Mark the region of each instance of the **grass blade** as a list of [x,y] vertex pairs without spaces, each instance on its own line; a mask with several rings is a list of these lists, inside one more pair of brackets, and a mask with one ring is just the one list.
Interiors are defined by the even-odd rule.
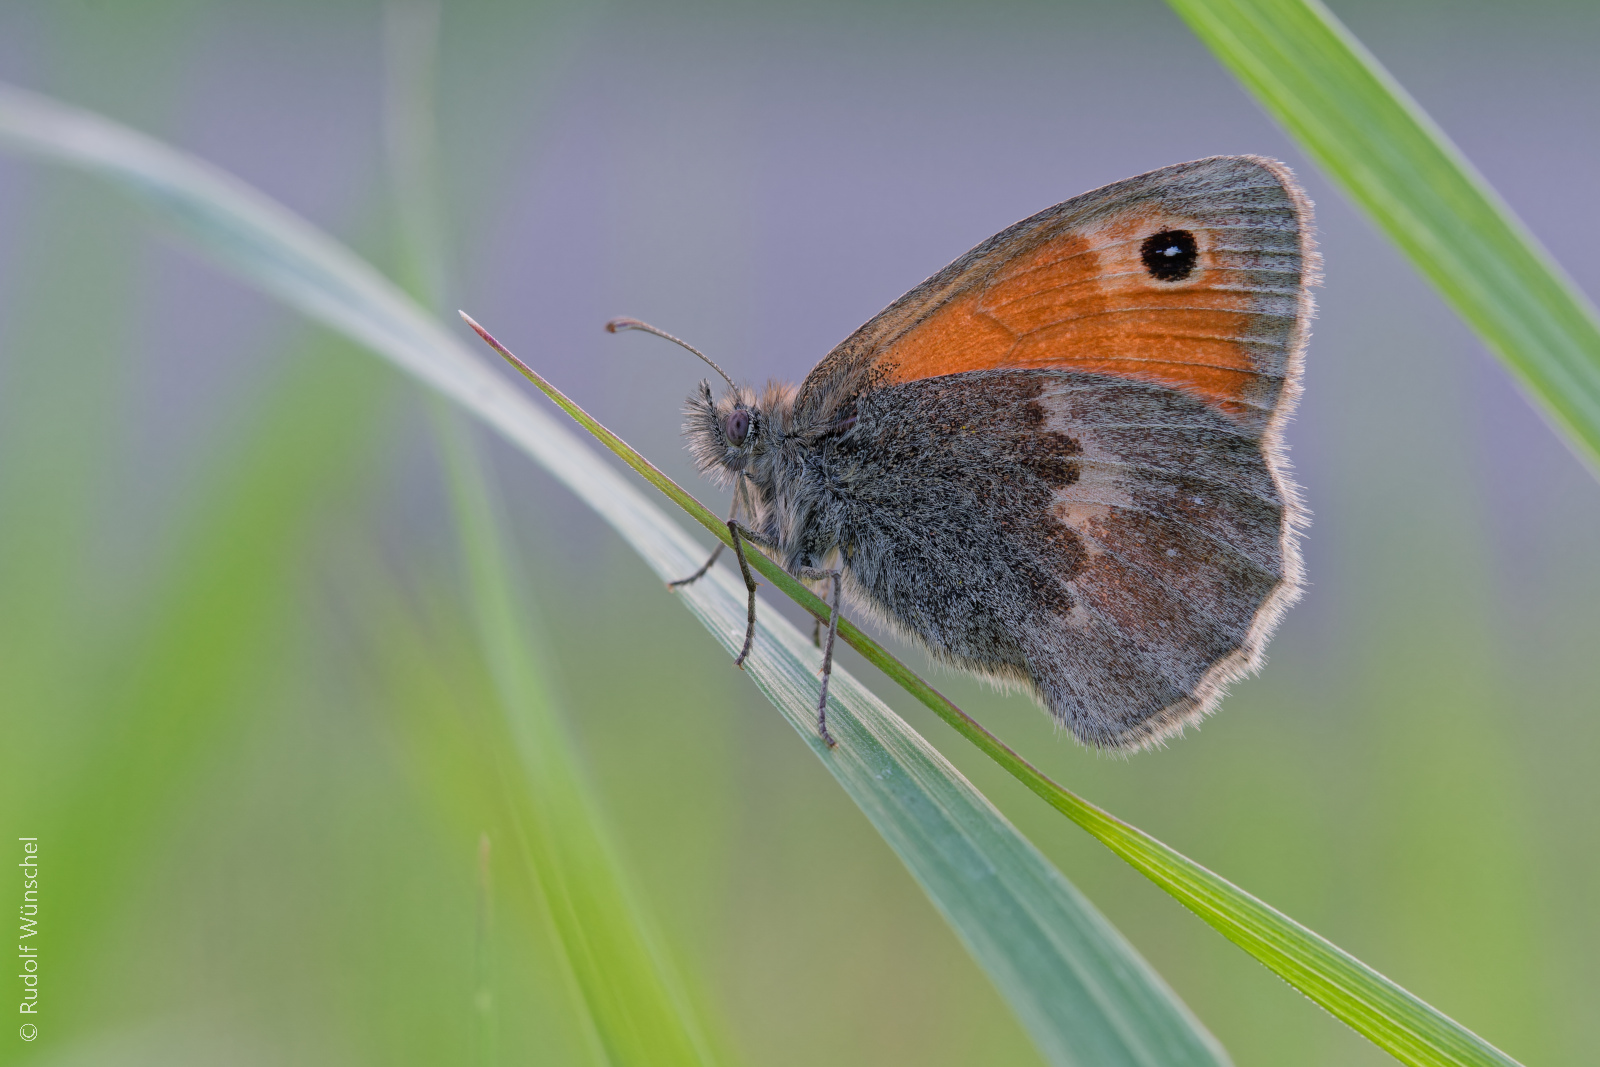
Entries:
[[1379,225],[1518,378],[1530,396],[1593,470],[1600,471],[1600,314],[1434,122],[1350,32],[1317,0],[1168,0],[1173,8],[1261,103]]
[[[813,730],[816,651],[774,613],[764,612],[750,673],[900,854],[1014,1007],[1052,1063],[1216,1063],[1223,1054],[1115,931],[930,746],[843,671],[835,673],[840,749],[829,754]],[[228,178],[105,120],[10,90],[0,93],[0,134],[124,182],[168,212],[226,261],[296,306],[351,333],[462,404],[532,455],[612,524],[663,578],[688,573],[701,559],[697,546],[628,483],[478,362],[371,268],[297,218]],[[840,635],[1018,779],[1315,1001],[1406,1062],[1420,1064],[1512,1064],[1502,1053],[1328,942],[1204,868],[1051,781],[847,622]],[[714,572],[683,597],[730,652],[743,628],[742,590],[726,572]],[[716,535],[727,536],[721,521],[616,437],[524,368],[525,373],[604,443]],[[762,555],[750,560],[772,583],[816,615],[823,603]]]
[[[458,530],[457,542],[477,647],[490,681],[486,712],[496,720],[489,757],[511,818],[510,850],[534,890],[525,895],[549,933],[550,952],[563,977],[569,1011],[588,1042],[593,1061],[615,1067],[712,1064],[716,1061],[697,1010],[661,938],[627,881],[575,747],[547,688],[548,642],[517,581],[486,471],[469,432],[453,409],[436,400],[431,407]],[[386,137],[398,235],[399,269],[414,297],[427,304],[437,304],[444,277],[434,183],[434,74],[441,9],[431,0],[390,0],[385,9]]]
[[500,774],[509,792],[515,792],[519,855],[548,905],[548,917],[594,1036],[604,1051],[600,1061],[617,1066],[716,1063],[692,1003],[660,940],[630,891],[579,766],[578,757],[544,685],[535,652],[545,644],[517,598],[503,536],[481,465],[466,431],[449,411],[438,420],[477,632],[515,755]]
[[[939,753],[846,672],[835,670],[829,716],[841,745],[825,750],[813,729],[819,653],[775,611],[764,611],[748,673],[792,724],[896,851],[1018,1014],[1049,1062],[1065,1065],[1169,1065],[1225,1063],[1224,1052],[1126,941]],[[691,572],[703,558],[703,550],[623,477],[481,361],[368,264],[293,214],[230,176],[106,119],[20,90],[0,88],[0,137],[26,150],[93,172],[134,193],[227,265],[309,315],[359,340],[471,412],[539,462],[613,526],[663,579]],[[723,569],[682,593],[685,603],[730,651],[743,633],[744,592]],[[726,528],[679,488],[673,496],[716,531]],[[623,444],[619,453],[637,465],[646,463]]]
[[[1307,928],[1156,839],[1055,783],[845,619],[840,622],[839,635],[1023,784],[1300,991],[1379,1046],[1409,1064],[1515,1067],[1515,1061],[1430,1005]],[[726,527],[708,510],[472,322],[480,334],[577,421],[714,532],[727,537]],[[762,574],[816,616],[827,617],[824,603],[765,556],[751,553],[748,559]],[[820,747],[813,728],[809,740]]]

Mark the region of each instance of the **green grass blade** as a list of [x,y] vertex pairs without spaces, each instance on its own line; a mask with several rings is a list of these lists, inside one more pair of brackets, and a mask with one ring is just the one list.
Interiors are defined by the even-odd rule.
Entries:
[[[436,400],[432,408],[458,531],[457,539],[477,644],[491,682],[491,713],[507,743],[496,745],[491,756],[511,819],[510,850],[536,891],[527,895],[546,927],[578,1029],[588,1038],[594,1062],[623,1067],[713,1064],[716,1060],[691,998],[661,939],[626,880],[575,747],[545,684],[548,642],[530,606],[521,596],[485,471],[470,434],[454,410]],[[399,268],[414,297],[427,304],[436,303],[444,281],[434,185],[434,73],[440,8],[424,0],[393,0],[385,7],[386,129],[400,249]]]
[[1318,0],[1170,0],[1171,6],[1312,157],[1368,213],[1514,373],[1529,394],[1592,469],[1600,470],[1600,318],[1594,307],[1440,129],[1353,35]]
[[[1515,1065],[1515,1061],[1417,997],[1305,927],[1173,849],[1052,781],[845,619],[838,628],[841,637],[1024,784],[1233,941],[1325,1009],[1404,1062],[1422,1065]],[[727,538],[726,527],[707,509],[474,324],[482,336],[578,422],[710,529]],[[762,574],[812,613],[825,618],[825,604],[765,556],[750,553],[750,561]]]
[[[1013,1007],[1048,1060],[1056,1064],[1147,1066],[1226,1063],[1221,1049],[1126,941],[942,756],[845,671],[835,671],[829,717],[841,745],[828,751],[814,733],[819,653],[770,608],[764,612],[748,674],[784,714],[906,864]],[[351,252],[233,178],[96,116],[11,89],[0,91],[0,138],[108,178],[141,196],[223,261],[294,306],[360,340],[466,408],[537,460],[610,523],[662,578],[680,577],[698,567],[704,551],[634,486]],[[744,592],[725,568],[682,593],[684,601],[730,651],[743,633]]]
[[716,1062],[690,999],[662,944],[627,885],[570,740],[544,684],[536,650],[545,645],[517,597],[504,540],[482,469],[466,431],[449,412],[439,421],[478,636],[515,752],[515,767],[506,773],[509,788],[527,794],[517,805],[520,854],[549,904],[549,918],[607,1063],[618,1065],[710,1064]]
[[[1131,953],[1110,955],[1134,969],[1123,976],[1136,1011],[1119,1019],[1088,1004],[1089,1020],[1062,1018],[1087,1007],[1061,992],[1075,988],[1071,977],[1054,985],[1041,963],[1086,964],[1085,981],[1105,980],[1091,954],[1061,941],[1046,946],[1056,958],[1040,962],[1037,933],[1019,924],[1026,894],[993,878],[985,900],[963,897],[974,869],[988,878],[986,869],[950,859],[982,855],[999,841],[1021,849],[1019,862],[992,868],[1053,896],[1090,943],[1116,945],[1113,930],[1096,939],[1094,912],[1072,906],[1072,891],[923,741],[844,673],[837,674],[842,753],[826,753],[813,733],[808,693],[815,693],[814,650],[771,612],[765,612],[751,673],[902,855],[1056,1062],[1071,1062],[1073,1040],[1083,1052],[1085,1034],[1104,1034],[1114,1041],[1125,1023],[1163,998],[1159,983]],[[1472,1034],[1303,927],[1184,857],[1050,781],[855,628],[845,623],[840,635],[1021,781],[1318,1003],[1408,1063],[1505,1064],[1513,1062]],[[253,278],[314,314],[327,297],[299,290],[330,271],[361,297],[348,314],[401,305],[400,323],[359,324],[359,338],[403,336],[396,349],[378,349],[463,403],[542,462],[618,529],[662,576],[686,574],[699,560],[692,543],[617,475],[458,348],[455,341],[394,293],[375,272],[292,216],[298,250],[332,254],[332,260],[306,265],[264,233],[247,234],[247,241],[206,241],[224,255],[260,241],[276,249],[290,269],[257,269],[248,255],[232,261]],[[684,597],[731,651],[742,626],[741,599],[729,576],[716,572]],[[565,409],[711,531],[726,535],[720,520],[592,419],[541,382]],[[250,209],[258,195],[240,205],[227,199],[237,188],[229,179],[220,187],[179,167],[186,196],[222,197],[202,212],[179,211],[182,220]],[[768,560],[756,554],[751,562],[774,584],[816,614],[823,604]],[[975,827],[968,850],[952,851],[963,824],[926,809],[945,800]],[[95,163],[47,136],[43,147],[80,165]],[[0,129],[27,130],[5,106],[18,98],[0,96]],[[935,803],[929,781],[952,791]],[[883,783],[917,783],[899,796]],[[863,779],[863,767],[845,762],[859,754],[868,757]],[[184,199],[167,188],[156,202]],[[144,151],[166,151],[140,138]],[[423,336],[404,336],[420,322]],[[1125,1062],[1100,1053],[1098,1062]],[[1170,1055],[1149,1062],[1183,1062]]]

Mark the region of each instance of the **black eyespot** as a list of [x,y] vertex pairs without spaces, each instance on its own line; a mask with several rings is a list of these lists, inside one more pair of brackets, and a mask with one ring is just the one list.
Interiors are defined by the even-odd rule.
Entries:
[[745,409],[740,408],[733,411],[726,417],[724,425],[725,433],[730,443],[736,447],[740,446],[745,442],[750,426],[751,419],[749,412]]
[[1198,259],[1198,246],[1192,233],[1182,230],[1165,230],[1148,237],[1142,244],[1141,259],[1152,276],[1161,281],[1177,281],[1188,277],[1193,271]]

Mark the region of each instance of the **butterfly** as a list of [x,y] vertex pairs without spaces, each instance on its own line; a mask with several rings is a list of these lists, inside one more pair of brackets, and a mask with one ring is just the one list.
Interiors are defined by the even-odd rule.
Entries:
[[[1316,270],[1310,203],[1284,164],[1258,157],[1233,155],[1168,166],[1069,199],[1001,231],[905,294],[826,355],[801,384],[735,385],[715,398],[708,380],[688,399],[684,432],[699,470],[735,491],[729,525],[751,601],[742,664],[754,633],[756,588],[742,546],[756,544],[795,576],[831,587],[817,728],[827,742],[827,682],[843,595],[862,615],[924,647],[939,661],[1030,692],[1087,746],[1127,750],[1157,743],[1215,710],[1228,683],[1259,669],[1270,633],[1302,588],[1297,537],[1306,520],[1284,455],[1283,428],[1297,401]],[[607,326],[662,331],[625,318]]]

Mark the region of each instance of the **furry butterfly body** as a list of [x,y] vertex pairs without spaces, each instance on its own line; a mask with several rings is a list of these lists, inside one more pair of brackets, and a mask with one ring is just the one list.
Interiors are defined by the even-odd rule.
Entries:
[[912,290],[827,355],[800,386],[736,387],[717,399],[706,382],[689,401],[685,431],[699,468],[735,488],[743,535],[772,552],[792,574],[817,578],[833,568],[853,604],[950,664],[1029,689],[1086,744],[1119,749],[1154,743],[1214,709],[1227,683],[1256,668],[1276,620],[1300,590],[1296,530],[1303,520],[1282,453],[1281,428],[1296,400],[1314,268],[1309,205],[1283,166],[1257,157],[1218,157],[1158,170],[1066,201],[1002,232]]

